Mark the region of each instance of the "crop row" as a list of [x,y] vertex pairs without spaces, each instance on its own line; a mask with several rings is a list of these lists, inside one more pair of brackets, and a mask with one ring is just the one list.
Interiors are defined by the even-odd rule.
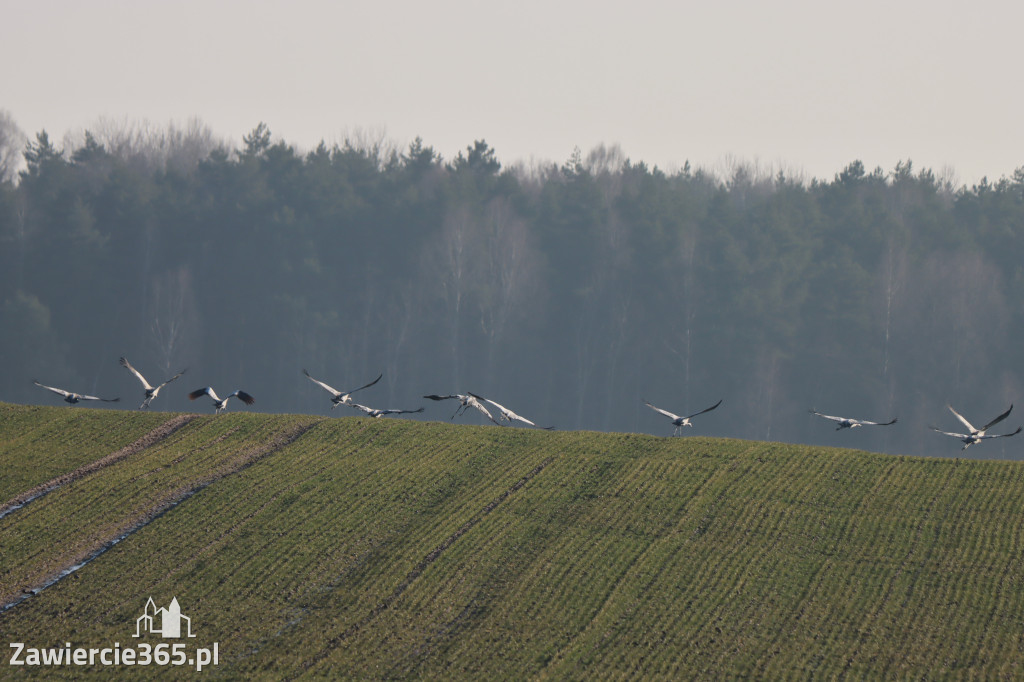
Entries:
[[36,588],[64,569],[81,561],[166,508],[225,469],[236,465],[238,459],[271,439],[282,424],[259,419],[233,418],[226,420],[199,419],[134,457],[128,458],[54,491],[28,506],[0,519],[0,600],[5,603],[24,591]]
[[59,566],[93,543],[183,490],[191,493],[75,574],[0,616],[7,636],[98,644],[126,640],[148,596],[164,605],[176,596],[204,644],[219,642],[222,665],[210,675],[274,679],[302,676],[345,678],[599,678],[608,679],[718,677],[918,677],[934,673],[1018,676],[1024,624],[1023,517],[1024,466],[1012,463],[901,458],[838,450],[716,439],[663,439],[625,434],[559,433],[399,421],[231,415],[199,419],[140,454],[75,483],[0,521],[0,588],[10,591],[25,582],[14,555],[30,566]]
[[48,480],[101,457],[137,439],[172,416],[165,413],[114,413],[119,417],[114,419],[105,411],[89,411],[66,408],[18,406],[0,403],[0,462],[5,468],[0,480],[0,505],[16,495]]
[[[175,593],[183,603],[211,605],[210,628],[226,623],[226,631],[238,633],[244,645],[236,653],[259,643],[280,607],[280,626],[301,620],[303,597],[315,599],[321,592],[330,596],[331,582],[348,579],[379,581],[384,563],[391,570],[382,576],[396,578],[409,570],[409,563],[391,561],[390,546],[411,542],[429,547],[436,533],[455,529],[461,511],[475,495],[465,491],[494,470],[480,460],[494,458],[495,452],[475,441],[465,449],[450,441],[448,451],[410,445],[406,452],[417,461],[395,461],[394,453],[404,451],[395,428],[366,423],[339,436],[333,429],[338,422],[322,422],[300,439],[259,464],[214,483],[113,549],[81,572],[83,576],[114,567],[100,593],[110,593],[115,615],[84,608],[80,627],[109,620],[123,631],[125,621],[120,608],[137,609],[138,590],[155,591],[166,583],[189,586]],[[414,519],[428,512],[436,515],[434,520],[453,518],[452,524],[417,528]],[[188,451],[188,460],[197,459],[204,445],[167,443],[165,450]],[[231,623],[240,609],[251,609],[254,603],[262,605],[257,618],[250,613],[237,621],[251,624],[252,631]],[[53,598],[80,583],[63,582],[36,598]],[[353,605],[357,615],[371,609],[375,594]],[[228,637],[221,650],[230,655],[234,641]],[[116,595],[126,589],[135,596],[122,602]],[[421,558],[421,549],[409,553],[409,561]],[[133,574],[133,583],[125,586],[122,575]],[[485,488],[479,495],[482,501],[488,493]]]

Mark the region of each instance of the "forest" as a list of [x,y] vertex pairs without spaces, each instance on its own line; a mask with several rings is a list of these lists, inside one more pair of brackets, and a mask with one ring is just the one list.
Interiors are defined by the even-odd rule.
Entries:
[[[122,354],[153,381],[189,368],[152,406],[162,410],[209,409],[185,399],[186,392],[209,384],[222,393],[242,389],[256,397],[254,411],[354,415],[350,407],[330,411],[329,395],[302,376],[303,369],[339,388],[359,387],[383,372],[382,382],[358,395],[372,407],[427,408],[418,418],[448,421],[455,406],[422,400],[425,394],[479,392],[544,425],[558,428],[672,434],[670,422],[643,405],[642,399],[684,415],[722,401],[720,408],[697,419],[688,434],[845,446],[901,454],[1018,458],[1024,439],[1004,438],[960,452],[960,444],[927,428],[958,429],[947,403],[978,424],[1018,404],[1003,425],[1008,433],[1024,421],[1024,366],[1017,342],[1023,331],[1024,165],[1010,177],[962,187],[906,160],[887,171],[853,160],[830,179],[808,180],[738,162],[726,175],[684,165],[671,173],[630,159],[615,146],[575,152],[563,163],[503,164],[498,151],[479,139],[448,160],[419,138],[405,148],[368,136],[301,152],[260,123],[238,143],[223,142],[199,124],[146,136],[90,132],[60,146],[40,131],[0,165],[0,401],[60,404],[31,381],[120,398],[119,409],[134,409],[143,398],[138,382],[117,363]],[[898,424],[840,432],[809,410]]]

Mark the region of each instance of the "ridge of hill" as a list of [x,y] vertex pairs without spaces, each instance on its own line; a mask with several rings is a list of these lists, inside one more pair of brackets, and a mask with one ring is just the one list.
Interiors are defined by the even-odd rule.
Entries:
[[[218,646],[218,661],[203,672],[214,677],[284,679],[303,677],[374,678],[636,679],[738,676],[767,677],[1020,676],[1024,657],[1024,513],[1024,463],[900,457],[847,450],[750,441],[466,426],[446,423],[241,413],[207,416],[0,405],[0,625],[7,669],[15,642],[31,647],[138,647],[179,641],[132,636],[149,597],[162,608],[176,598],[196,637],[181,640],[188,648]],[[82,670],[68,666],[21,666],[20,674],[75,678]],[[162,665],[134,666],[133,676],[167,674]],[[95,664],[100,674],[123,675],[124,667]]]

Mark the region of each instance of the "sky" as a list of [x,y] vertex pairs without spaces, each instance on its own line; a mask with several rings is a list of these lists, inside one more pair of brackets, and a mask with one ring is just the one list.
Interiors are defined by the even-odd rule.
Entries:
[[180,127],[197,118],[217,136],[236,144],[261,121],[268,125],[275,139],[305,150],[355,139],[382,139],[403,148],[418,136],[449,160],[479,138],[487,141],[504,165],[566,162],[578,147],[584,156],[597,145],[618,146],[626,157],[673,173],[687,163],[726,175],[737,162],[794,177],[831,179],[853,160],[888,171],[902,160],[963,186],[1007,176],[1024,164],[1019,32],[1024,23],[1024,3],[1009,1],[878,0],[838,3],[804,0],[760,2],[552,0],[503,3],[455,0],[286,0],[141,2],[137,0],[0,0],[0,105],[30,138],[44,128],[55,141],[105,123]]

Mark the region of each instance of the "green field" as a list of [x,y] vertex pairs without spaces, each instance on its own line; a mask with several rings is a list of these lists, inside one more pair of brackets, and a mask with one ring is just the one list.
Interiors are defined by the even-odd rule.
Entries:
[[[57,479],[51,490],[0,518],[0,604],[18,603],[0,613],[0,677],[81,678],[83,667],[10,666],[12,641],[36,648],[133,646],[187,641],[133,636],[148,597],[164,607],[176,596],[196,636],[187,647],[218,647],[219,662],[200,673],[207,678],[258,679],[672,679],[739,677],[796,678],[1024,677],[1024,463],[893,457],[857,451],[698,437],[676,439],[630,434],[555,432],[394,420],[230,413],[218,417],[0,404],[0,511],[23,492]],[[100,676],[193,678],[192,666],[96,666]],[[32,595],[64,570],[93,557],[78,570]]]

